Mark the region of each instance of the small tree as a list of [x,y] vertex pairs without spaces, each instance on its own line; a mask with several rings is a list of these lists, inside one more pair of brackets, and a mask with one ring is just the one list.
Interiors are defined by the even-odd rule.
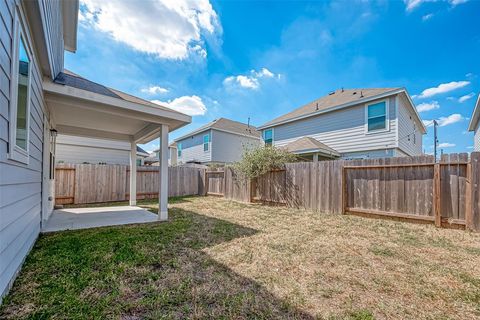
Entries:
[[285,150],[271,146],[262,146],[251,149],[246,149],[243,154],[242,160],[234,164],[233,166],[236,172],[242,176],[250,179],[258,177],[272,170],[278,169],[282,169],[286,163],[295,161],[296,157],[292,154]]

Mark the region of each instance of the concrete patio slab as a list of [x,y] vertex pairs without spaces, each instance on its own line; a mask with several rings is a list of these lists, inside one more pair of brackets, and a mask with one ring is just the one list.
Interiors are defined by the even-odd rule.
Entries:
[[50,232],[66,230],[74,230],[100,227],[131,224],[155,222],[159,220],[157,215],[142,208],[134,206],[117,206],[115,207],[76,208],[55,210],[45,225],[42,229],[42,232]]

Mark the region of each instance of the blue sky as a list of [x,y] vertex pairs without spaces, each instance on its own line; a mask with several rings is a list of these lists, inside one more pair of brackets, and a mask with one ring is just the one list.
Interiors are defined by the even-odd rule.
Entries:
[[[480,1],[448,0],[294,2],[284,1],[214,1],[203,0],[151,1],[85,0],[81,2],[78,36],[78,51],[74,54],[66,53],[66,68],[94,81],[193,115],[193,124],[171,133],[170,140],[218,117],[225,117],[244,122],[250,117],[252,125],[259,125],[339,88],[405,87],[413,97],[423,120],[439,119],[439,143],[444,152],[469,152],[473,143],[473,134],[465,131],[480,89]],[[434,130],[430,126],[423,142],[425,152],[432,152]],[[148,150],[158,147],[158,141],[143,146]]]

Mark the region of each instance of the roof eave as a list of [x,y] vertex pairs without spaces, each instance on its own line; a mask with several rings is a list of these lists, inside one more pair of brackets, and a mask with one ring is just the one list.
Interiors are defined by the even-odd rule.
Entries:
[[79,1],[77,0],[73,0],[69,1],[62,1],[63,19],[63,32],[64,46],[65,50],[70,52],[75,53],[77,48],[77,33],[78,23]]
[[[403,92],[408,96],[406,92],[405,88],[399,88],[377,95],[361,99],[322,110],[285,120],[269,124],[265,124],[257,127],[258,130],[262,130],[268,128],[274,127],[283,124],[292,122],[303,119],[322,114],[334,111],[353,106],[359,104],[382,98]],[[422,122],[423,129],[426,130]]]
[[480,116],[479,111],[480,113],[480,93],[479,95],[471,117],[469,124],[468,131],[474,131],[478,123],[479,118]]

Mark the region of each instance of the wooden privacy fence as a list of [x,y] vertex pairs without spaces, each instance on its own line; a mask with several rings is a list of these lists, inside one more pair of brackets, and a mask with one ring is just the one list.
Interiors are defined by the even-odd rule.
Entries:
[[[81,204],[101,202],[123,201],[129,199],[129,166],[121,165],[63,164],[58,164],[56,168],[55,185],[55,200],[56,204]],[[168,190],[169,196],[204,195],[204,173],[205,169],[189,167],[169,167],[168,182]],[[137,167],[137,199],[154,198],[158,198],[159,186],[159,167]]]
[[215,195],[222,195],[226,198],[246,202],[256,202],[300,208],[335,214],[349,213],[368,216],[385,217],[429,223],[434,223],[438,226],[480,230],[480,153],[472,153],[470,160],[467,153],[443,155],[438,163],[434,163],[433,156],[402,157],[396,158],[349,160],[342,160],[287,164],[284,169],[270,172],[251,181],[244,181],[236,175],[231,168],[226,168],[224,173],[215,172],[206,174],[207,190],[212,190]]

